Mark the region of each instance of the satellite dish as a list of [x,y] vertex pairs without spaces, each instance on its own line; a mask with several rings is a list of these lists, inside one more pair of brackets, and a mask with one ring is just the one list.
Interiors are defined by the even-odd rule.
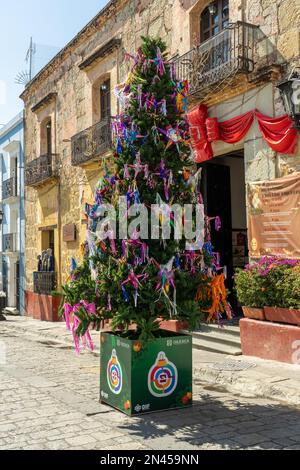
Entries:
[[26,86],[27,84],[30,80],[29,73],[26,71],[22,71],[18,73],[15,79],[15,83],[18,84]]

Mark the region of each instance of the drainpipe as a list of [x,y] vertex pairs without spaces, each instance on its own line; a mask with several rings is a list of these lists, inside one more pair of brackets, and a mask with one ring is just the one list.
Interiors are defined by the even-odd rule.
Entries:
[[241,0],[241,4],[240,8],[241,12],[241,20],[242,22],[246,22],[246,0]]
[[[61,161],[61,154],[55,154],[55,161],[58,180],[57,182],[58,186],[57,203],[58,201],[57,216],[57,222],[58,242],[58,246],[57,263],[58,267],[57,280],[57,284],[60,288],[62,281],[62,267],[61,260],[62,256],[61,251],[62,246],[61,235],[61,184],[60,180],[61,166],[62,168]],[[54,134],[55,142],[55,153],[58,149],[57,144],[57,102],[56,100],[55,109],[55,130]]]

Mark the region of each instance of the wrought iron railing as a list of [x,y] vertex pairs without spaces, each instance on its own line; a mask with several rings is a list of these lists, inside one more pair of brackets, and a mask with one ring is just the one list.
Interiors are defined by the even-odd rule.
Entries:
[[4,234],[3,237],[3,252],[14,252],[18,251],[18,235],[15,233],[12,233],[8,234]]
[[52,178],[57,177],[57,168],[56,161],[57,155],[53,154],[45,154],[47,155],[42,155],[36,159],[26,163],[25,170],[25,181],[27,186],[36,186],[41,184]]
[[221,32],[178,58],[175,58],[174,62],[176,74],[179,79],[189,81],[189,89],[191,95],[200,90],[217,82],[224,80],[235,72],[251,73],[254,69],[255,59],[255,41],[257,26],[242,22],[237,22],[231,24]]
[[81,132],[73,136],[71,140],[72,144],[72,155],[71,160],[73,166],[79,166],[90,161],[111,149],[112,141],[112,137],[110,119],[103,119],[103,120]]
[[3,180],[2,189],[2,200],[7,199],[11,197],[15,197],[18,196],[17,178],[16,177],[12,177],[8,179],[4,181]]
[[55,291],[56,287],[57,287],[56,274],[55,272],[33,272],[34,293],[40,294],[51,295],[52,292]]

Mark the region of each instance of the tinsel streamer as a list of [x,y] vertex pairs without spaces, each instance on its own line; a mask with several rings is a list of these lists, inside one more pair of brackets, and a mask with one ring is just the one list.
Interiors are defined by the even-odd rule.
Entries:
[[123,149],[121,140],[119,137],[117,140],[117,145],[116,150],[119,155],[122,154]]
[[157,48],[157,58],[156,56],[155,62],[157,66],[157,73],[161,76],[165,73],[165,69],[164,64],[161,53],[160,48]]
[[111,295],[109,292],[108,296],[107,311],[111,312],[112,310],[111,299]]
[[[100,190],[101,189],[97,189],[95,195],[95,204],[97,206],[101,205],[103,201],[102,198],[102,194]],[[94,206],[92,210],[92,212],[95,208],[95,206]]]
[[166,179],[163,180],[164,184],[164,192],[166,200],[167,201],[169,201],[170,197],[169,196],[169,186]]
[[107,230],[106,233],[106,235],[110,242],[110,245],[112,253],[115,257],[116,253],[115,236],[115,235],[113,230]]
[[211,242],[210,241],[205,243],[204,242],[203,249],[203,250],[207,252],[212,258],[213,254],[213,250]]
[[221,220],[219,216],[218,215],[215,219],[215,229],[216,231],[220,231],[221,227],[222,227]]
[[165,161],[163,160],[161,160],[159,170],[159,175],[162,180],[166,178],[167,176],[167,172],[165,164]]
[[65,302],[64,309],[64,315],[66,323],[66,327],[68,331],[71,331],[70,316],[71,311],[72,313],[72,306],[70,304],[66,303]]
[[175,265],[176,269],[180,269],[181,267],[180,256],[178,252],[175,257]]
[[80,340],[78,336],[76,335],[76,331],[80,323],[80,322],[77,316],[74,313],[73,318],[72,333],[74,345],[75,347],[75,351],[77,355],[80,355]]
[[134,294],[134,303],[136,309],[137,306],[137,301],[139,296],[138,291],[139,290],[135,289]]
[[155,145],[157,145],[158,141],[159,141],[159,134],[158,130],[156,126],[153,126],[151,130],[151,131]]
[[[159,299],[163,294],[166,298],[170,306],[170,316],[177,315],[176,294],[176,288],[174,280],[174,276],[173,265],[175,257],[174,257],[165,265],[161,265],[158,273],[159,279],[156,289],[160,291]],[[169,296],[169,289],[171,285],[174,291],[173,296],[173,303]]]
[[96,256],[97,252],[97,248],[95,238],[95,234],[89,230],[87,230],[87,233],[86,240],[88,244],[90,256],[89,265],[91,273],[91,276],[94,281],[96,281],[97,277],[97,271],[94,266],[94,264],[91,258]]
[[133,192],[129,186],[127,193],[126,191],[127,206],[129,210],[129,207],[130,209],[132,194],[133,196]]
[[145,263],[146,261],[148,248],[146,243],[142,243],[141,246],[141,259],[142,263]]
[[171,79],[174,85],[175,85],[176,81],[176,79],[175,66],[173,62],[172,62],[169,64],[170,68],[170,73]]
[[137,98],[139,103],[139,110],[143,109],[142,108],[142,86],[140,83],[137,88],[138,92],[137,94]]
[[220,260],[220,253],[216,252],[215,254],[214,252],[214,261],[217,269],[220,269],[221,265]]
[[164,99],[162,100],[161,109],[161,113],[165,116],[167,116],[167,111],[166,100]]
[[149,167],[147,163],[144,167],[144,178],[147,180],[149,177]]
[[141,204],[139,192],[137,189],[134,193],[134,204]]
[[125,287],[122,284],[121,290],[122,288],[122,294],[123,298],[127,304],[129,301],[129,297]]
[[145,59],[143,65],[143,71],[146,75],[147,74],[149,66],[149,60],[147,59]]
[[73,272],[75,271],[77,267],[77,263],[75,259],[73,258],[75,257],[72,257],[71,266],[71,271]]
[[127,240],[124,240],[123,238],[122,243],[122,250],[123,258],[126,259],[127,259]]

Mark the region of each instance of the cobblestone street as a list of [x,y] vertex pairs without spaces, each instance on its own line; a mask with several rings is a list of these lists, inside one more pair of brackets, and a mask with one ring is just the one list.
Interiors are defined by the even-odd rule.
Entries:
[[227,392],[206,386],[194,386],[194,407],[190,409],[147,415],[140,418],[129,418],[124,415],[98,403],[99,359],[91,354],[83,353],[78,359],[74,354],[73,350],[67,346],[59,346],[53,342],[37,341],[23,338],[14,332],[10,332],[9,327],[2,323],[0,338],[2,352],[6,349],[6,364],[2,353],[0,369],[0,449],[81,449],[124,450],[150,449],[161,450],[242,449],[300,449],[300,410],[287,407],[278,403],[261,399],[232,396]]

